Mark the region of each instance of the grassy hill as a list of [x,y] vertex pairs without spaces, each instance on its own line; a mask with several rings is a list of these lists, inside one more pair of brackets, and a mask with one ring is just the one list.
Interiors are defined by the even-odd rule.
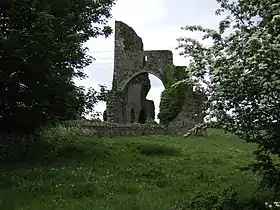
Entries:
[[34,151],[27,163],[23,161],[0,167],[0,209],[6,210],[13,209],[33,210],[56,209],[78,210],[87,209],[97,210],[101,209],[120,210],[171,210],[194,209],[221,209],[222,203],[236,191],[238,199],[245,199],[250,198],[255,190],[258,177],[247,171],[240,171],[240,167],[245,167],[252,159],[252,152],[255,146],[244,142],[230,134],[226,134],[218,130],[209,130],[207,137],[193,137],[187,138],[175,136],[126,137],[118,138],[96,138],[84,135],[80,136],[69,133],[58,137],[50,131],[49,135],[54,135],[50,142],[39,150]]

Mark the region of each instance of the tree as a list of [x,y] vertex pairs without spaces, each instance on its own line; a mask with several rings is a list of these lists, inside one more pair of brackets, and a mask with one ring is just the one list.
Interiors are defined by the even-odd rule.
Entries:
[[262,183],[270,187],[279,189],[280,183],[280,169],[278,164],[280,155],[280,34],[280,4],[279,0],[238,0],[234,1],[224,0],[217,0],[220,6],[217,15],[226,13],[229,15],[222,21],[221,21],[217,30],[207,29],[200,26],[188,26],[183,29],[190,31],[199,31],[203,33],[203,40],[208,38],[212,40],[212,44],[207,46],[198,40],[187,38],[179,38],[179,48],[183,49],[182,55],[184,55],[191,58],[188,69],[190,72],[189,77],[179,82],[190,83],[197,85],[202,83],[208,95],[208,102],[210,107],[207,113],[211,123],[217,118],[216,124],[228,131],[236,134],[241,138],[249,142],[257,143],[258,147],[256,151],[256,161],[251,165],[255,171],[261,172],[263,178]]
[[85,103],[84,98],[83,91],[80,87],[76,87],[73,81],[74,78],[86,78],[83,69],[92,62],[92,58],[86,55],[87,48],[82,45],[92,37],[103,36],[107,37],[113,31],[107,24],[107,20],[111,17],[110,10],[114,4],[114,0],[80,0],[76,1],[62,0],[52,0],[48,1],[32,0],[21,1],[3,0],[0,3],[0,100],[0,132],[6,131],[11,132],[25,133],[32,132],[43,124],[55,120],[75,119],[80,115]]
[[81,108],[80,113],[79,111],[79,116],[90,116],[90,117],[95,119],[95,118],[100,116],[102,114],[99,112],[95,111],[95,106],[100,102],[106,102],[106,101],[109,91],[106,86],[102,85],[99,85],[100,89],[100,91],[96,91],[95,89],[91,88],[89,88],[86,92],[82,86],[81,89],[81,96],[80,98],[81,100],[79,104]]

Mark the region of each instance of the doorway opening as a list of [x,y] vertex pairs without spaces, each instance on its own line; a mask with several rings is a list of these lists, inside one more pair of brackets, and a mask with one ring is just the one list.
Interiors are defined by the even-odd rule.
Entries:
[[140,113],[139,114],[139,118],[138,123],[143,124],[146,122],[146,117],[147,119],[146,113],[144,109],[141,109]]
[[134,123],[135,121],[135,112],[133,108],[132,107],[130,114],[130,123]]

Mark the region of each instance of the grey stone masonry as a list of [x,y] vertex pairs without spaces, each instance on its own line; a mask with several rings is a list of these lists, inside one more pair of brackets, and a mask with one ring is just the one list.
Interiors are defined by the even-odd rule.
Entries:
[[[159,78],[165,86],[167,84],[165,72],[170,69],[176,67],[173,63],[173,53],[169,50],[153,50],[145,51],[142,40],[132,28],[126,24],[120,21],[115,21],[114,64],[114,70],[112,86],[112,90],[107,100],[106,109],[106,118],[109,123],[120,123],[124,124],[129,123],[144,123],[148,121],[153,121],[155,117],[155,111],[154,102],[146,99],[146,97],[151,87],[150,82],[148,77],[148,73],[152,74]],[[191,92],[192,93],[186,93],[186,101],[178,117],[171,122],[171,126],[188,128],[192,125],[193,119],[188,112],[196,107],[198,103],[192,104],[193,100],[195,98],[195,93]]]

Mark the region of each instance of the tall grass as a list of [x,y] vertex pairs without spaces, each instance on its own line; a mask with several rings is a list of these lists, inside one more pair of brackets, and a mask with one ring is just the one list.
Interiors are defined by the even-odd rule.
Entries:
[[105,138],[101,139],[91,135],[90,131],[71,127],[56,126],[56,127],[42,129],[40,135],[40,148],[35,151],[27,164],[8,165],[0,168],[0,209],[19,209],[23,210],[52,209],[63,209],[76,210],[85,209],[130,210],[134,209],[145,210],[221,209],[265,209],[264,203],[271,196],[271,192],[262,190],[256,193],[259,177],[249,171],[240,171],[239,168],[246,166],[252,159],[252,152],[256,146],[252,144],[248,144],[238,139],[233,135],[224,133],[217,130],[209,130],[206,137],[190,137],[186,139],[179,136],[150,136]]

